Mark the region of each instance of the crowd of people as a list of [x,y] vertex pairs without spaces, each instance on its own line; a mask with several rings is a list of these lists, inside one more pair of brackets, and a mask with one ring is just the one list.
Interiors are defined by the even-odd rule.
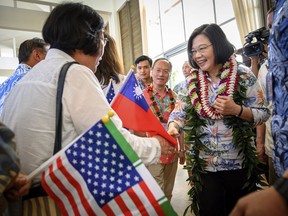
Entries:
[[[135,59],[136,76],[145,98],[153,113],[170,135],[179,140],[177,148],[161,136],[157,135],[150,137],[148,133],[141,131],[130,131],[122,126],[122,121],[116,114],[113,118],[116,126],[143,162],[164,193],[168,200],[172,198],[178,163],[182,164],[186,161],[192,169],[188,170],[190,184],[191,210],[195,215],[208,216],[288,215],[288,186],[287,115],[288,111],[287,64],[288,50],[286,44],[288,37],[287,23],[288,3],[284,0],[275,0],[275,5],[267,14],[267,22],[271,31],[266,60],[258,72],[254,57],[251,68],[236,62],[235,47],[229,41],[220,26],[216,24],[204,24],[196,28],[188,39],[187,48],[187,60],[183,60],[182,70],[185,80],[171,89],[168,84],[172,71],[172,64],[168,58],[158,58],[153,61],[148,55],[141,55]],[[1,175],[0,213],[8,215],[36,215],[39,211],[46,215],[61,215],[57,204],[41,187],[41,175],[37,174],[31,181],[26,176],[55,154],[54,150],[57,84],[60,70],[66,62],[77,62],[68,68],[62,99],[62,149],[88,129],[111,110],[110,103],[123,85],[126,79],[123,63],[119,55],[115,39],[104,31],[104,20],[94,9],[81,3],[66,2],[58,5],[52,10],[44,24],[42,31],[43,39],[35,38],[23,42],[19,49],[19,65],[14,74],[0,85],[0,123]],[[268,156],[269,173],[268,178],[268,187],[262,190],[263,177],[259,172],[259,164],[265,154]]]

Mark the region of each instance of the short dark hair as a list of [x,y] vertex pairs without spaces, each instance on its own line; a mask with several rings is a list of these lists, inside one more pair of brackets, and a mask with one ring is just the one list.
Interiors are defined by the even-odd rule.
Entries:
[[70,55],[78,49],[83,51],[87,55],[94,55],[98,53],[100,42],[99,34],[103,31],[104,22],[102,17],[92,8],[86,5],[79,3],[70,3],[63,3],[56,6],[51,12],[44,24],[42,31],[43,37],[46,42],[50,44],[50,48],[56,48],[61,50]]
[[19,50],[18,53],[18,57],[19,63],[26,62],[27,62],[33,50],[38,49],[42,52],[45,53],[46,53],[46,46],[49,46],[49,44],[48,44],[42,39],[36,37],[31,39],[26,40],[20,44]]
[[152,64],[153,62],[151,58],[145,55],[142,55],[138,57],[135,61],[135,63],[136,67],[139,62],[147,60],[149,63],[150,67],[152,67]]
[[201,34],[205,35],[210,41],[212,44],[214,52],[215,60],[214,64],[224,64],[234,52],[235,48],[228,40],[225,34],[221,28],[216,24],[204,24],[194,30],[191,35],[188,41],[188,45],[187,49],[189,62],[192,67],[198,69],[199,69],[199,67],[196,62],[194,62],[192,55],[192,47],[193,41],[195,37]]
[[158,61],[163,60],[168,62],[170,66],[170,73],[172,70],[172,64],[169,60],[169,59],[162,57],[157,59],[156,59],[153,64],[152,68],[154,68],[155,65]]

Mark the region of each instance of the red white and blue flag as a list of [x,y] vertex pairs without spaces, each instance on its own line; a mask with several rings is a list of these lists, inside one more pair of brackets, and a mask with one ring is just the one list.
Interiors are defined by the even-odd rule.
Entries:
[[113,84],[113,80],[111,79],[109,84],[107,88],[108,88],[108,90],[106,94],[106,98],[109,104],[111,103],[116,94],[115,95],[115,90]]
[[55,200],[61,210],[62,215],[118,215],[177,215],[158,185],[145,166],[114,124],[111,119],[107,124],[100,121],[93,126],[78,139],[55,155],[48,169],[45,170],[42,175],[42,185],[51,198]]
[[178,145],[176,139],[169,135],[165,129],[157,118],[153,113],[148,104],[146,100],[135,76],[133,70],[130,70],[125,81],[121,90],[115,97],[111,104],[111,106],[123,122],[123,126],[129,129],[136,131],[147,132],[151,135],[156,135],[156,134],[160,135],[176,146]]

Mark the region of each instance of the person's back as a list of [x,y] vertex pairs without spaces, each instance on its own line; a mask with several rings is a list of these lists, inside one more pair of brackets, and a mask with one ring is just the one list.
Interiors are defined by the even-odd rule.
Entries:
[[284,171],[288,169],[288,147],[287,143],[288,137],[288,131],[287,127],[288,123],[288,117],[287,113],[288,107],[288,90],[287,86],[288,70],[288,51],[287,47],[288,31],[287,12],[288,14],[288,5],[287,1],[283,0],[279,0],[276,4],[276,8],[274,14],[274,18],[272,30],[270,31],[269,58],[269,75],[268,76],[272,84],[272,87],[270,93],[272,96],[273,105],[272,124],[271,123],[272,131],[272,136],[273,136],[275,145],[273,157],[273,161],[275,170],[278,177],[283,175]]
[[3,108],[3,104],[6,97],[13,88],[28,72],[32,67],[45,58],[47,52],[48,44],[42,39],[38,38],[34,38],[25,41],[20,45],[19,50],[18,58],[19,60],[19,64],[15,72],[0,85],[0,115],[1,113]]

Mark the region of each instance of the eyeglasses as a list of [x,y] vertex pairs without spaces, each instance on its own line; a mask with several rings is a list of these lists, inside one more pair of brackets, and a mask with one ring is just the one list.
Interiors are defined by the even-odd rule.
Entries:
[[193,56],[195,56],[198,51],[201,55],[202,54],[206,52],[205,51],[208,47],[212,45],[212,43],[208,45],[200,45],[198,48],[194,49],[191,50]]
[[102,39],[103,41],[104,47],[107,43],[108,41],[109,43],[109,39],[108,38],[104,38]]

